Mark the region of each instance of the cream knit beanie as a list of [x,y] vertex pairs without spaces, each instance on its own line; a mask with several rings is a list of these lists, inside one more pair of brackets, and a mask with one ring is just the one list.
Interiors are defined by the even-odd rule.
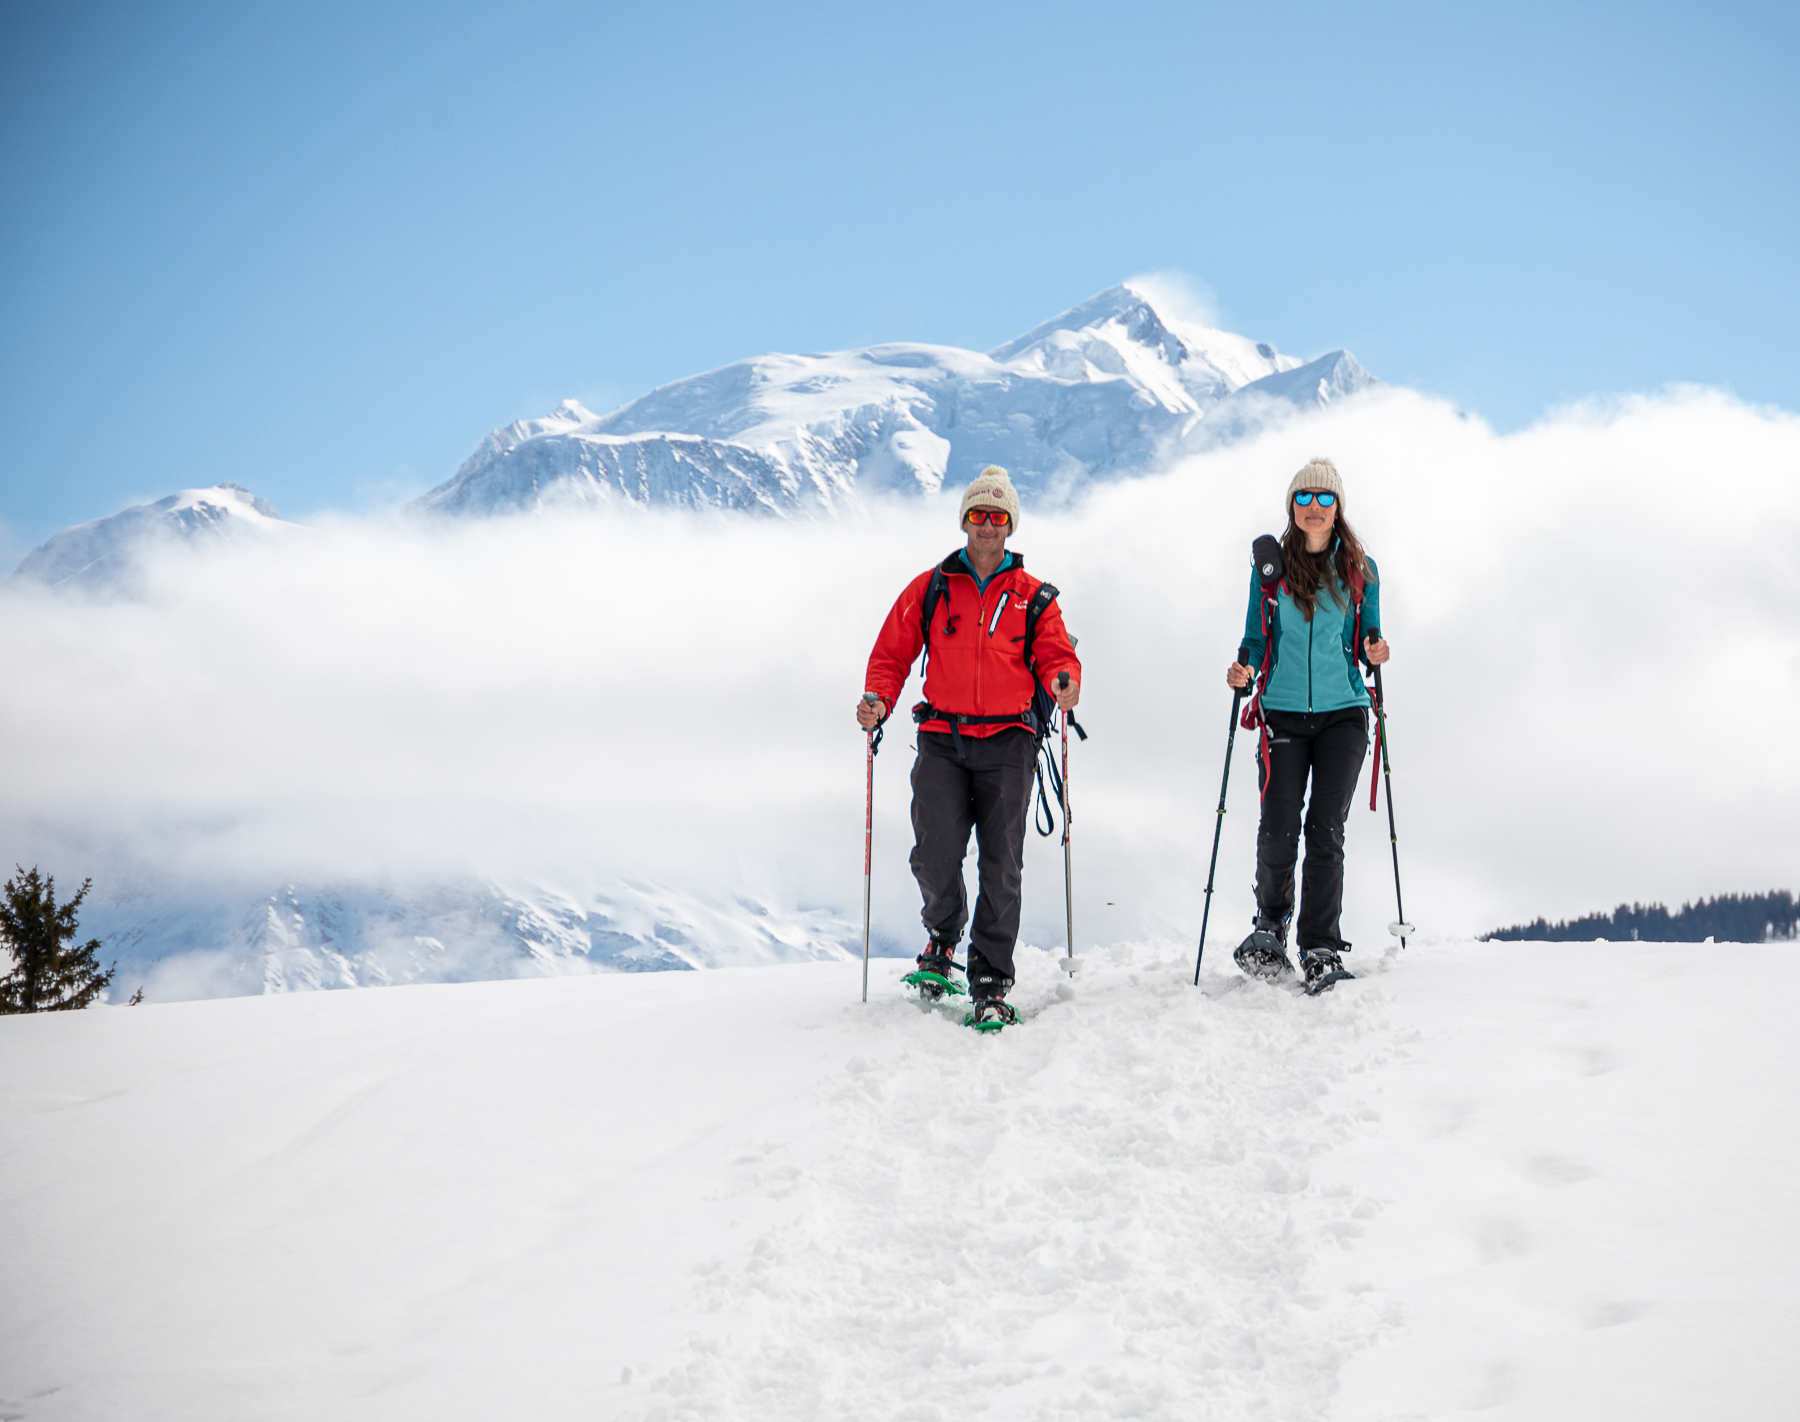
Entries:
[[1016,529],[1020,520],[1020,502],[1006,470],[998,466],[988,466],[967,487],[962,497],[958,520],[959,529],[963,526],[963,522],[971,508],[985,506],[1003,508],[1010,516],[1010,528]]
[[1344,497],[1344,488],[1340,475],[1331,461],[1325,458],[1313,458],[1293,478],[1288,487],[1286,499],[1290,506],[1295,492],[1308,489],[1329,491],[1337,495],[1341,501]]

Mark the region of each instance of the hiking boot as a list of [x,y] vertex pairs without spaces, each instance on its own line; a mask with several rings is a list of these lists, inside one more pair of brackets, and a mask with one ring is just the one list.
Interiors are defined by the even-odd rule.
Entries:
[[1343,965],[1338,953],[1335,949],[1321,947],[1301,950],[1301,956],[1305,990],[1311,995],[1327,990],[1337,982],[1355,977]]
[[980,1030],[995,1030],[1019,1022],[1019,1014],[1003,997],[985,997],[973,999],[973,1009],[965,1019],[965,1024]]
[[1014,983],[1014,979],[1002,975],[987,962],[984,957],[971,946],[968,969],[969,990],[973,1001],[977,1006],[986,1000],[1003,1000]]
[[1249,976],[1271,981],[1279,981],[1293,976],[1294,968],[1285,951],[1285,945],[1281,937],[1265,928],[1259,927],[1234,950],[1234,962]]
[[916,972],[906,975],[902,982],[917,988],[922,998],[935,1000],[947,995],[963,995],[969,990],[951,976],[954,971],[962,971],[961,966],[954,961],[951,950],[953,946],[932,938],[925,952],[918,956]]

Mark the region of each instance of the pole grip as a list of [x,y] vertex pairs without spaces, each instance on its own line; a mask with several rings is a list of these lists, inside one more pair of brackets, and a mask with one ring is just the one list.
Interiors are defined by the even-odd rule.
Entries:
[[1066,689],[1070,680],[1070,674],[1066,670],[1058,673],[1057,684],[1059,690]]

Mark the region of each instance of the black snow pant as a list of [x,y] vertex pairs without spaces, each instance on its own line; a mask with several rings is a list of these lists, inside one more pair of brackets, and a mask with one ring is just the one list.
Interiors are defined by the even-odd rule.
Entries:
[[1348,948],[1340,933],[1344,875],[1344,829],[1368,745],[1366,709],[1354,707],[1324,713],[1263,712],[1269,729],[1270,765],[1265,769],[1258,763],[1263,795],[1258,837],[1255,888],[1259,919],[1279,925],[1293,912],[1295,871],[1302,821],[1302,804],[1310,774],[1311,794],[1304,821],[1305,845],[1302,892],[1295,937],[1298,948]]
[[909,861],[923,897],[922,922],[932,937],[948,947],[955,945],[969,919],[963,868],[971,828],[977,838],[979,889],[970,940],[969,978],[976,981],[980,959],[1006,980],[1015,978],[1014,951],[1021,915],[1023,848],[1031,791],[1035,783],[1036,740],[1028,730],[1018,726],[983,737],[962,735],[964,758],[959,760],[952,735],[921,731],[912,775],[915,845]]

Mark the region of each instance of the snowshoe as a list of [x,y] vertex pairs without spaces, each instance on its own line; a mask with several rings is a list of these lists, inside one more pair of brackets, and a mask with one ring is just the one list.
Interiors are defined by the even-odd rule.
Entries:
[[962,971],[962,966],[955,962],[950,952],[938,950],[935,944],[917,958],[918,969],[902,978],[903,984],[915,987],[923,1001],[935,1001],[947,996],[966,995],[968,988],[951,977],[952,971]]
[[1242,942],[1234,952],[1234,962],[1249,976],[1270,981],[1282,981],[1294,977],[1294,968],[1286,953],[1282,940],[1267,929],[1258,928]]
[[1002,997],[984,997],[974,1000],[973,1009],[964,1019],[965,1025],[982,1032],[996,1032],[1019,1021],[1019,1013]]
[[1309,995],[1317,995],[1328,990],[1340,981],[1354,978],[1354,974],[1345,968],[1337,952],[1329,948],[1314,948],[1301,950],[1301,960],[1304,977],[1304,991]]

